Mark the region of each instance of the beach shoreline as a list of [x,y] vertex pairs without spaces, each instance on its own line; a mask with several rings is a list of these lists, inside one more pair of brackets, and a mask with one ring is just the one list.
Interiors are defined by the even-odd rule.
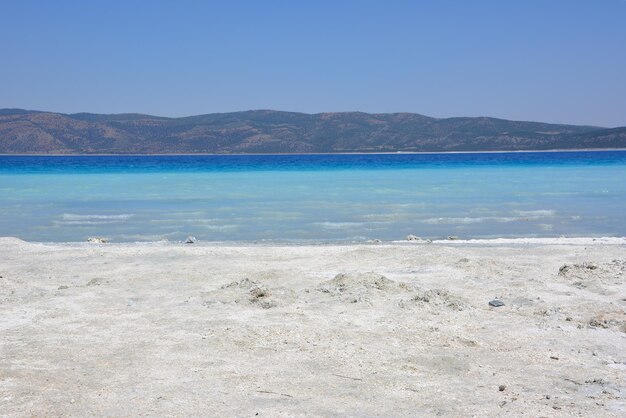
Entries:
[[[194,238],[193,243],[187,243],[183,240],[127,241],[111,241],[105,237],[91,237],[95,242],[83,241],[35,241],[23,240],[17,237],[0,237],[0,242],[10,242],[49,246],[74,246],[78,247],[103,246],[120,246],[127,247],[138,246],[191,247],[327,247],[352,247],[387,246],[392,247],[401,246],[483,246],[504,245],[523,246],[534,245],[538,246],[555,245],[626,245],[626,237],[612,236],[542,237],[521,237],[465,238],[453,237],[434,239],[411,236],[415,238],[396,240],[344,240],[288,240],[219,241],[199,240]],[[104,242],[96,242],[101,239]]]
[[[290,245],[155,242],[149,243],[30,243],[14,238],[0,238],[0,407],[7,416],[40,415],[132,415],[295,416],[394,416],[443,415],[622,416],[626,411],[626,311],[626,238],[581,238],[412,241],[354,244]],[[488,305],[496,299],[505,306]]]

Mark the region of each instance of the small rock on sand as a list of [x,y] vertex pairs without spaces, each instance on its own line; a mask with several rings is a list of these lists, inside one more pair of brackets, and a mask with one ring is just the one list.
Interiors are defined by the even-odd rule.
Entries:
[[500,301],[502,300],[495,299],[488,302],[489,306],[494,307],[498,307],[505,306],[504,302]]

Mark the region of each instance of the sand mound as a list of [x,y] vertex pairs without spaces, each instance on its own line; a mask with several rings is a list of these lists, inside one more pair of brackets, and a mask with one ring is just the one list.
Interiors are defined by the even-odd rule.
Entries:
[[339,274],[332,279],[321,283],[316,289],[320,292],[331,295],[349,303],[371,303],[379,301],[402,308],[421,307],[429,306],[438,308],[443,307],[461,311],[468,306],[459,298],[447,291],[439,289],[431,289],[425,290],[414,284],[394,281],[374,272],[367,273],[345,274]]
[[574,287],[595,293],[605,295],[610,295],[616,293],[606,288],[612,284],[618,284],[624,280],[626,271],[626,260],[616,259],[607,263],[586,262],[574,264],[564,264],[559,269],[558,276],[567,280]]
[[257,281],[244,278],[244,279],[226,284],[214,291],[203,293],[203,305],[208,306],[218,303],[227,304],[237,304],[255,306],[266,309],[282,306],[292,303],[295,298],[293,291],[282,287],[273,288],[269,288]]
[[433,307],[440,308],[442,307],[457,311],[461,311],[467,308],[469,306],[455,295],[445,290],[439,289],[431,289],[424,291],[418,291],[415,295],[408,299],[401,299],[398,304],[401,308],[422,307],[428,306]]
[[598,264],[594,262],[586,262],[574,264],[564,264],[559,269],[558,275],[565,278],[584,279],[597,279],[606,278],[610,279],[618,276],[623,276],[626,272],[626,260],[615,259],[611,262]]
[[558,275],[563,277],[574,278],[590,278],[598,275],[599,271],[599,265],[593,262],[582,262],[584,263],[570,264],[565,264],[560,267]]
[[621,311],[605,312],[600,313],[594,316],[588,320],[587,325],[592,328],[605,328],[603,329],[613,328],[617,329],[622,332],[626,333],[626,314],[622,309]]
[[13,246],[21,246],[26,245],[29,243],[17,237],[0,237],[0,245]]
[[342,299],[343,301],[351,303],[370,302],[374,299],[386,297],[394,294],[410,292],[413,288],[411,284],[397,282],[389,279],[382,275],[372,272],[365,273],[347,274],[343,273],[336,275],[333,279],[320,283],[317,289],[320,292]]

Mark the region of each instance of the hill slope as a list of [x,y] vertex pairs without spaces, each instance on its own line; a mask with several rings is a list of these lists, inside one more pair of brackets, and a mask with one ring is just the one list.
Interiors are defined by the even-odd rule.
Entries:
[[65,114],[14,109],[0,109],[0,153],[11,154],[41,153],[76,154],[105,153],[302,153],[422,151],[481,151],[603,148],[626,148],[626,128],[605,129],[595,127],[512,121],[492,118],[451,118],[439,119],[411,113],[371,114],[356,112],[310,114],[264,110],[214,114],[177,118],[168,118],[137,114],[102,115],[85,113]]

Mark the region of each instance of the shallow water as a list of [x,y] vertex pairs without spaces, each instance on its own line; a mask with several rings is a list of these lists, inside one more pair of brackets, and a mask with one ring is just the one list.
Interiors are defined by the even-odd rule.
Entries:
[[584,236],[626,236],[626,151],[560,152],[449,154],[194,156],[18,156],[0,156],[0,236],[13,236],[36,241],[82,241],[91,236],[102,236],[118,241],[182,240],[188,235],[211,241],[360,241],[370,239],[395,240],[410,234],[433,238],[454,235],[464,238]]

